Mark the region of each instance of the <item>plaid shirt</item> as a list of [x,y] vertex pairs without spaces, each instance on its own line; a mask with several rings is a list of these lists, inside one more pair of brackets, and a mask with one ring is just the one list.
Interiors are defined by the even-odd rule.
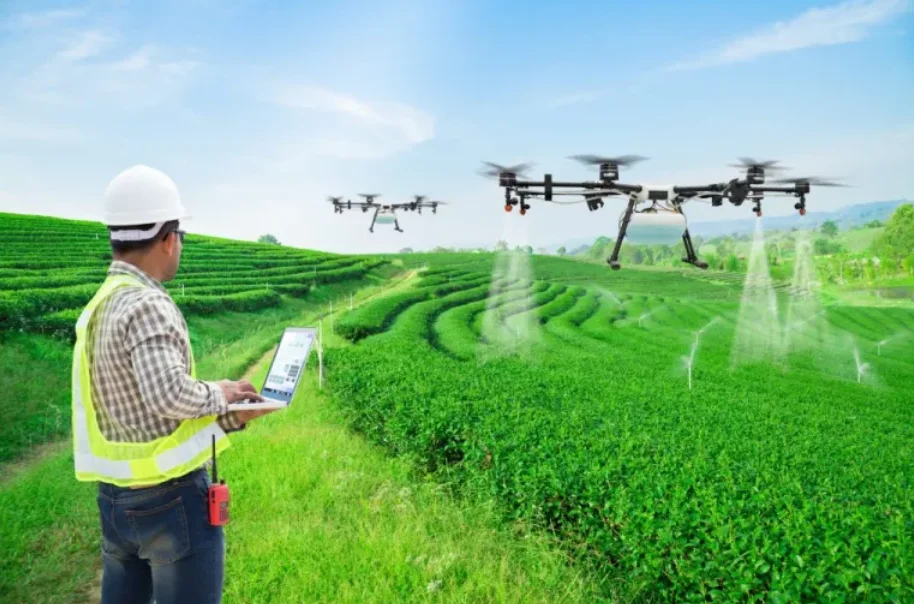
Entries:
[[180,310],[160,283],[135,266],[121,261],[113,261],[109,268],[108,275],[129,275],[144,283],[146,287],[122,287],[115,291],[95,312],[87,328],[87,354],[90,367],[93,401],[100,429],[107,440],[118,442],[147,442],[174,432],[182,420],[218,414],[218,423],[226,432],[243,428],[234,413],[228,412],[226,398],[218,384],[195,380],[190,377],[191,355],[188,329]]

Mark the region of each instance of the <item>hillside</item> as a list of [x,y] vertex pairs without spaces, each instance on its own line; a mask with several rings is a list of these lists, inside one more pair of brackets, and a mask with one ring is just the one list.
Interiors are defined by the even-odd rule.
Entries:
[[[7,421],[0,424],[0,463],[15,457],[24,449],[65,432],[68,400],[66,388],[69,347],[80,310],[91,298],[104,278],[112,256],[104,228],[97,223],[13,214],[0,214],[0,361],[0,365],[12,368],[0,374],[0,388],[20,403],[7,411]],[[387,262],[377,259],[336,255],[272,245],[240,242],[191,234],[186,237],[178,278],[166,285],[176,302],[189,318],[192,328],[227,313],[258,313],[271,322],[295,312],[316,288],[359,282]],[[45,367],[42,385],[29,376],[27,369],[36,365]],[[61,387],[46,398],[38,395],[49,382]],[[194,348],[208,346],[204,338],[192,329]]]
[[[770,281],[765,274],[664,267],[609,269],[602,263],[518,253],[410,254],[355,258],[273,246],[188,237],[186,269],[168,289],[186,309],[204,380],[242,373],[271,348],[282,325],[324,323],[324,383],[311,365],[308,385],[292,406],[239,436],[224,465],[240,495],[231,531],[227,600],[292,602],[317,599],[364,602],[442,601],[836,601],[853,592],[881,601],[903,601],[914,592],[914,557],[907,538],[914,514],[914,484],[899,478],[914,475],[914,397],[914,312],[906,308],[849,307],[815,290],[815,266],[805,258],[797,277]],[[95,226],[19,216],[0,254],[5,303],[20,314],[3,314],[0,385],[8,394],[3,442],[13,439],[15,455],[66,431],[68,332],[64,320],[78,305],[82,289],[97,285],[108,257]],[[0,547],[0,600],[77,601],[93,581],[97,559],[97,514],[87,486],[74,484],[68,450],[62,448],[0,485]],[[231,309],[236,286],[271,303]],[[403,465],[396,478],[380,475],[380,452]],[[31,417],[43,417],[56,431],[21,433]]]
[[[911,201],[899,200],[854,204],[831,212],[811,211],[802,219],[796,214],[781,216],[766,216],[765,221],[766,231],[789,231],[796,228],[816,229],[829,219],[837,223],[841,231],[855,230],[875,220],[885,223],[898,207]],[[690,222],[690,231],[693,235],[707,239],[719,236],[750,235],[755,231],[755,219],[751,217],[742,220],[724,221],[700,221]],[[562,246],[571,251],[583,245],[591,246],[596,238],[577,238],[546,246],[549,253],[554,253]]]

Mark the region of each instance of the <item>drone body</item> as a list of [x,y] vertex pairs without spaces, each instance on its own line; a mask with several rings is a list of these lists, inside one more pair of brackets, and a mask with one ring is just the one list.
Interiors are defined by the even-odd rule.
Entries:
[[[766,185],[766,172],[775,172],[782,169],[775,161],[758,162],[750,158],[740,158],[741,164],[734,166],[745,169],[745,178],[733,178],[727,181],[702,185],[668,185],[626,184],[619,181],[619,169],[647,159],[636,155],[607,158],[590,155],[578,155],[571,158],[586,164],[599,167],[599,181],[567,182],[553,180],[552,174],[545,174],[542,181],[519,180],[518,176],[527,171],[531,164],[504,167],[490,162],[485,162],[488,168],[482,175],[497,176],[499,185],[505,189],[505,211],[510,212],[518,205],[521,216],[531,209],[527,199],[538,198],[558,204],[585,203],[590,212],[604,207],[605,197],[620,197],[627,200],[627,205],[620,219],[619,231],[612,254],[607,261],[614,270],[621,268],[617,257],[630,226],[643,227],[657,227],[666,231],[679,229],[686,254],[681,261],[705,269],[709,266],[697,258],[688,229],[682,205],[692,200],[709,201],[713,207],[722,206],[725,200],[737,207],[750,200],[757,217],[762,215],[761,203],[766,194],[792,196],[799,199],[794,207],[802,216],[806,213],[805,197],[810,191],[810,185],[825,186],[844,186],[827,180],[815,177],[777,180],[778,183],[790,183],[791,187]],[[583,200],[564,202],[556,200],[557,196],[583,197]]]
[[328,197],[328,201],[333,204],[335,213],[341,214],[346,210],[361,209],[363,213],[374,212],[369,232],[373,233],[376,224],[393,224],[395,230],[402,233],[396,214],[397,211],[415,211],[421,214],[423,208],[430,208],[435,215],[439,205],[447,205],[447,202],[439,201],[428,201],[426,196],[420,195],[414,195],[412,201],[403,203],[383,204],[376,203],[376,199],[382,195],[379,194],[358,194],[364,198],[365,202],[353,202],[349,200],[343,201],[343,197]]

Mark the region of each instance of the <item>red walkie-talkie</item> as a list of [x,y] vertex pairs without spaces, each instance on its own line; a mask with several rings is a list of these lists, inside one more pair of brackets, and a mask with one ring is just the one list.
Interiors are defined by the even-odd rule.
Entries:
[[221,526],[229,523],[229,502],[230,498],[229,489],[224,480],[218,481],[216,453],[216,439],[214,434],[212,438],[213,464],[213,472],[212,483],[209,488],[208,496],[209,504],[209,521],[212,526]]

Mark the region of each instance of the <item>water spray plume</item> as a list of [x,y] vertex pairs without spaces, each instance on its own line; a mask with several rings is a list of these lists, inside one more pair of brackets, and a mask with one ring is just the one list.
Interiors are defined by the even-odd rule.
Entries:
[[648,318],[652,315],[654,311],[650,311],[641,315],[638,319],[638,323],[639,327],[643,325],[643,323],[644,319]]
[[[496,284],[503,284],[527,286],[532,283],[532,273],[529,256],[525,251],[507,250],[497,254],[492,276],[492,284],[482,320],[482,336],[487,345],[485,350],[479,351],[498,356],[529,351],[531,342],[538,336],[538,324],[530,313],[522,313],[518,316],[512,317],[510,326],[503,319],[496,296],[500,293]],[[520,239],[522,245],[527,243],[527,235],[524,226],[520,226],[520,232],[512,233],[511,223],[506,221],[502,239],[507,241]],[[527,295],[528,301],[532,295],[528,289]]]
[[682,359],[687,368],[688,378],[688,385],[690,391],[692,388],[692,370],[697,352],[700,344],[701,336],[711,327],[719,321],[719,317],[714,317],[712,320],[700,329],[694,332],[690,352],[688,356],[683,356]]
[[877,356],[881,356],[881,350],[883,346],[888,344],[898,339],[905,337],[907,333],[902,332],[889,337],[877,343]]
[[[827,321],[817,322],[825,313],[820,304],[819,297],[820,285],[817,275],[809,233],[804,227],[796,232],[796,242],[794,271],[788,292],[790,299],[787,314],[787,327],[784,334],[786,347],[791,351],[796,351],[822,344],[821,340],[827,328]],[[815,322],[817,323],[810,338],[808,334],[797,334],[797,328]]]
[[861,383],[864,375],[868,370],[870,366],[869,364],[861,361],[859,350],[857,347],[854,347],[854,356],[856,364],[857,370],[857,382]]
[[762,219],[757,219],[755,230],[737,323],[736,334],[731,355],[731,364],[736,365],[757,362],[780,362],[784,357],[777,300],[769,270]]

